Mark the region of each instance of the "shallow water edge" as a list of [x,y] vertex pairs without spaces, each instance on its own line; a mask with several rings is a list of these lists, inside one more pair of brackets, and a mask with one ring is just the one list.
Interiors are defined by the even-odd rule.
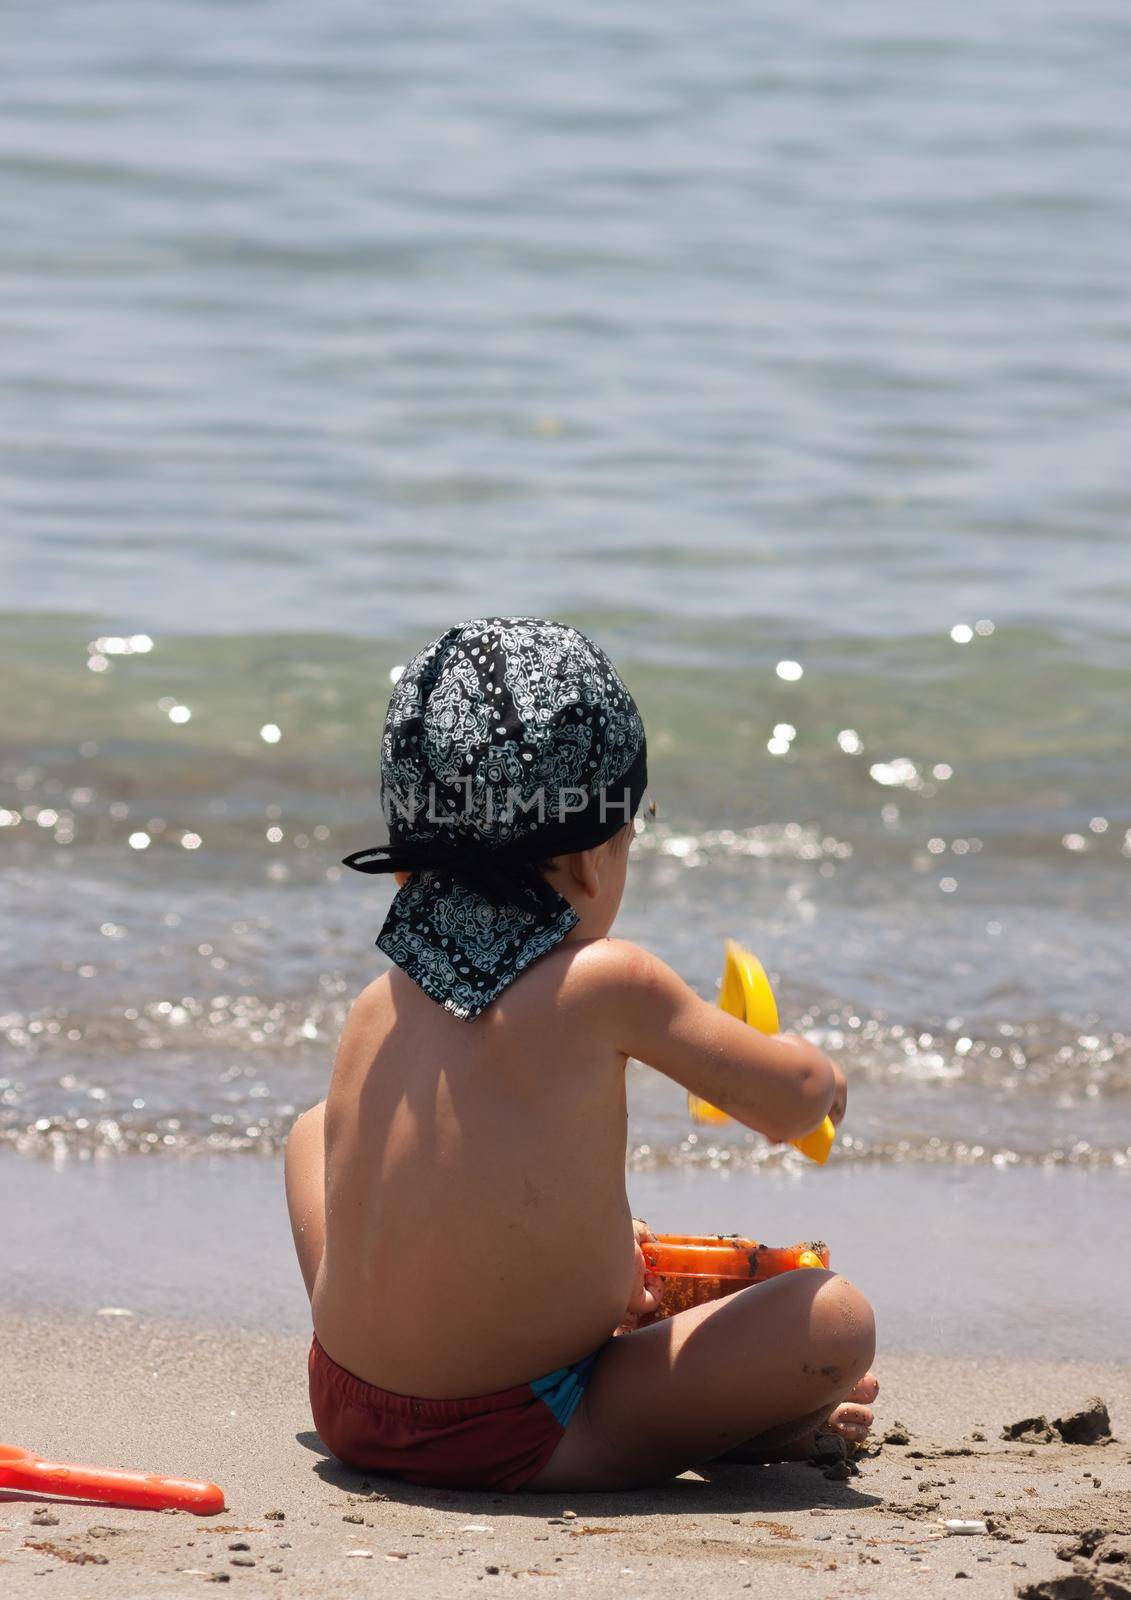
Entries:
[[[853,1278],[874,1301],[882,1348],[932,1354],[1020,1356],[1043,1359],[1123,1360],[1131,1305],[1131,1279],[1112,1268],[1113,1241],[1126,1237],[1131,1220],[1131,1178],[1119,1170],[1018,1170],[831,1166],[819,1171],[631,1172],[628,1185],[632,1207],[659,1231],[738,1231],[775,1245],[821,1236],[829,1243],[832,1265]],[[8,1310],[57,1311],[85,1317],[170,1319],[206,1328],[304,1332],[310,1317],[289,1238],[280,1158],[205,1157],[157,1162],[113,1159],[53,1166],[0,1152],[0,1214],[19,1221],[7,1231],[5,1287]]]

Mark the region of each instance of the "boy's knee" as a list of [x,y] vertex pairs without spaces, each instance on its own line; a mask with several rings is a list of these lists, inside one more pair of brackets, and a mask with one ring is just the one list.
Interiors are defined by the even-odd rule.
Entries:
[[875,1353],[875,1319],[871,1304],[856,1286],[838,1274],[829,1272],[814,1298],[812,1330],[815,1341],[833,1363],[841,1367],[846,1377],[857,1378],[867,1371]]

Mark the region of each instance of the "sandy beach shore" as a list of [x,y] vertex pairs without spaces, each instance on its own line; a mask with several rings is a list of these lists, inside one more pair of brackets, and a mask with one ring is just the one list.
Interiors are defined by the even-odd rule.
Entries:
[[[970,1597],[1013,1596],[1019,1586],[1070,1574],[1054,1552],[1086,1529],[1131,1527],[1131,1367],[885,1355],[877,1437],[903,1423],[908,1442],[886,1442],[845,1482],[811,1465],[716,1468],[643,1493],[555,1498],[420,1490],[348,1471],[327,1455],[311,1426],[305,1395],[305,1340],[294,1336],[224,1332],[122,1316],[0,1318],[0,1391],[3,1395],[3,1439],[49,1456],[212,1479],[225,1489],[228,1511],[212,1519],[37,1500],[0,1492],[0,1593],[14,1600],[33,1595],[150,1597],[192,1594],[204,1582],[237,1583],[245,1594],[458,1596],[513,1583],[623,1595],[661,1587],[665,1594],[890,1595],[949,1593],[965,1578]],[[1063,1416],[1095,1393],[1106,1399],[1117,1443],[1086,1445],[1001,1440],[1002,1425],[1035,1413]],[[945,1518],[989,1520],[985,1534],[947,1534]]]

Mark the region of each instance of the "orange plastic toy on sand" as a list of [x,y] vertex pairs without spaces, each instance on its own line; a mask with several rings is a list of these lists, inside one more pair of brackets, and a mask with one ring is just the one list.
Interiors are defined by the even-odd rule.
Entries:
[[647,1270],[660,1279],[660,1307],[653,1320],[671,1316],[685,1309],[723,1297],[792,1269],[829,1266],[828,1246],[819,1240],[787,1247],[773,1247],[735,1236],[660,1235],[640,1243]]
[[174,1508],[200,1515],[214,1514],[225,1509],[225,1493],[215,1484],[77,1464],[46,1461],[28,1450],[0,1444],[0,1488],[30,1493],[97,1501],[123,1508],[152,1509]]

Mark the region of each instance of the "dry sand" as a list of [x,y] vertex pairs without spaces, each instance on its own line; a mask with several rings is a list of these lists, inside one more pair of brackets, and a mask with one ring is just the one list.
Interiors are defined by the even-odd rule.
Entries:
[[[26,1499],[0,1492],[0,1596],[189,1596],[216,1575],[243,1594],[452,1596],[489,1593],[493,1586],[629,1595],[661,1588],[665,1595],[922,1595],[1013,1596],[1017,1585],[1070,1573],[1054,1552],[1073,1531],[1131,1527],[1131,1452],[1125,1443],[1089,1446],[1001,1441],[1002,1424],[1035,1412],[1058,1416],[1098,1392],[1110,1405],[1115,1435],[1131,1441],[1131,1367],[886,1356],[876,1367],[884,1387],[878,1409],[878,1436],[900,1418],[912,1436],[906,1445],[886,1444],[847,1482],[831,1481],[813,1466],[734,1467],[685,1476],[660,1490],[625,1495],[517,1496],[420,1490],[355,1474],[327,1457],[311,1427],[305,1396],[306,1340],[154,1324],[136,1317],[69,1319],[6,1316],[0,1320],[0,1438],[50,1456],[212,1479],[225,1488],[229,1511],[213,1519]],[[946,1535],[940,1518],[990,1518],[986,1535]]]

